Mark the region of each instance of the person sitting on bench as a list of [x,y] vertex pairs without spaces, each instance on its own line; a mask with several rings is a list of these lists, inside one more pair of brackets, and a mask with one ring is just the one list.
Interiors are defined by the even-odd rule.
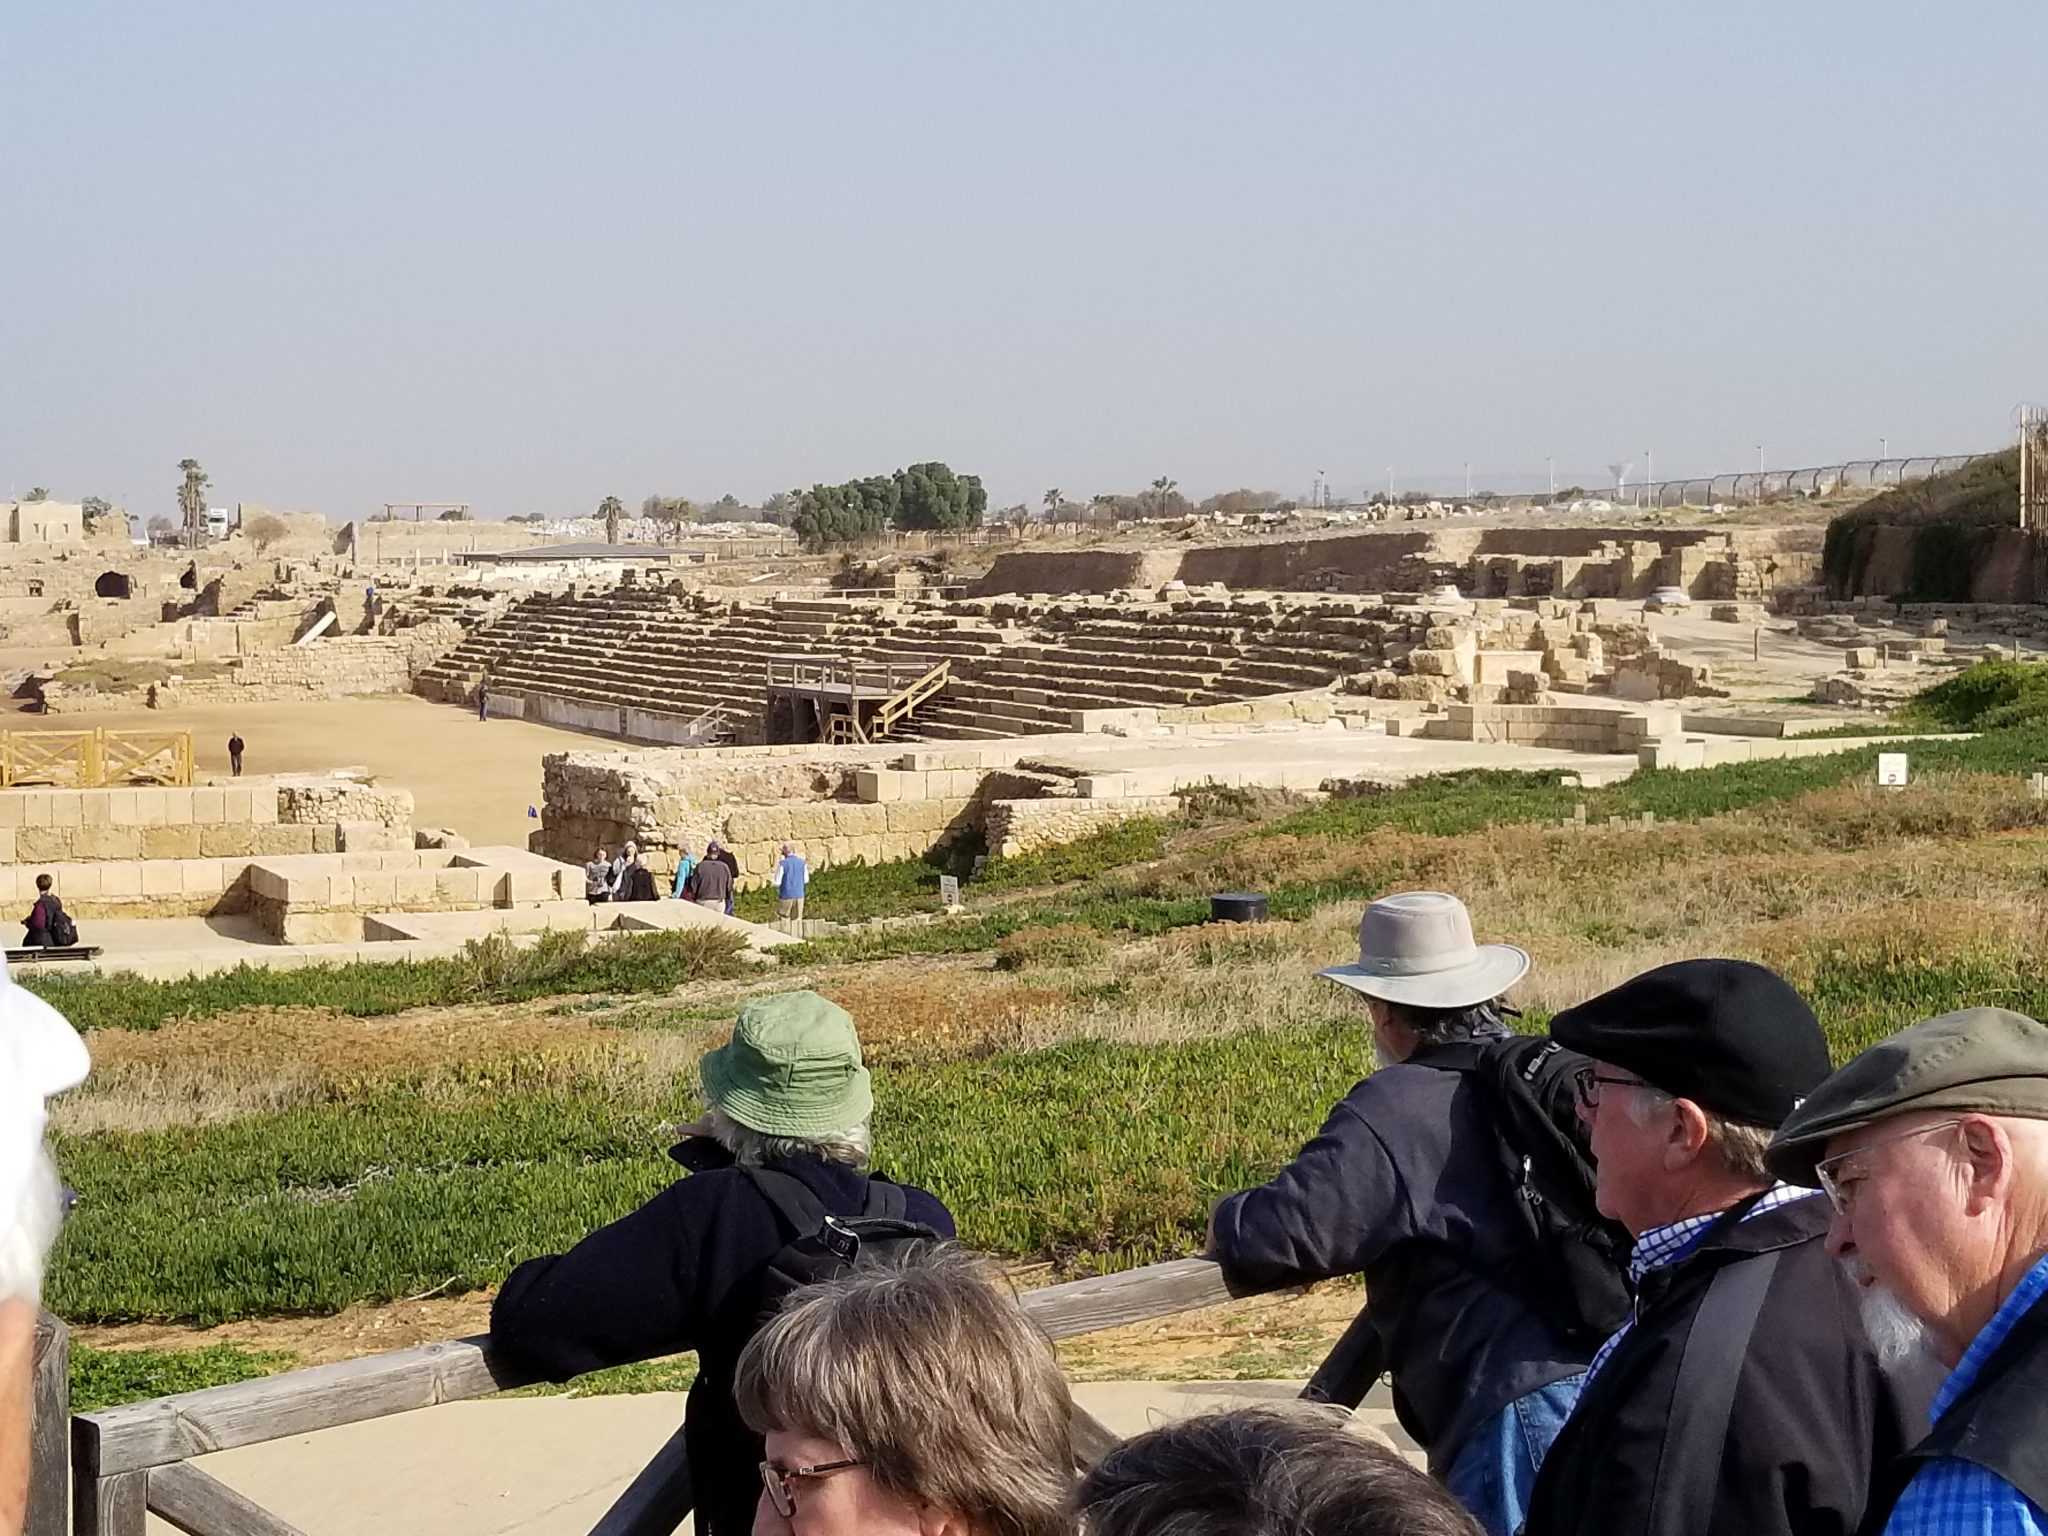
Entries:
[[53,879],[48,873],[41,873],[36,878],[37,898],[24,922],[26,933],[24,947],[68,948],[77,944],[77,933],[75,924],[53,892]]

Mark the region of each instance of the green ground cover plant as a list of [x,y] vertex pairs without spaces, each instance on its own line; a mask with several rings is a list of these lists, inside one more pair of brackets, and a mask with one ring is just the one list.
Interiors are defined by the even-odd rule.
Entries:
[[71,1408],[74,1413],[89,1412],[112,1405],[224,1385],[293,1368],[299,1362],[290,1352],[253,1350],[226,1343],[185,1350],[139,1349],[102,1350],[73,1341],[69,1350]]
[[740,975],[742,938],[714,929],[694,928],[663,932],[612,936],[590,943],[582,932],[545,934],[537,945],[522,948],[497,935],[471,941],[458,956],[433,960],[317,966],[288,970],[243,965],[211,975],[162,982],[118,975],[107,977],[25,976],[20,983],[51,1001],[79,1028],[155,1029],[172,1020],[202,1018],[253,1007],[317,1007],[357,1016],[374,1016],[465,1002],[512,1002],[570,993],[665,991],[695,980]]

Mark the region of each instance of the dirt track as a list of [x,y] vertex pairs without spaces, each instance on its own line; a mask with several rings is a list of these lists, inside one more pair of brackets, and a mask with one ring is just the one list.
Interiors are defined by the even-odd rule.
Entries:
[[622,750],[623,742],[515,720],[478,721],[472,711],[404,695],[379,695],[313,702],[205,706],[163,711],[144,708],[77,715],[8,714],[4,724],[22,730],[90,729],[96,726],[130,729],[192,729],[200,774],[218,779],[229,776],[226,741],[238,731],[246,741],[245,773],[306,772],[360,765],[416,795],[416,825],[451,827],[477,844],[522,846],[537,823],[526,816],[527,807],[541,804],[541,755],[564,750]]

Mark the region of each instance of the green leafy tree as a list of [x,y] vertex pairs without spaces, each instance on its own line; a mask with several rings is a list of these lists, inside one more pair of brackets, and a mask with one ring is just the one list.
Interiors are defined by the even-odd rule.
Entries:
[[24,502],[35,503],[46,501],[50,498],[50,492],[46,487],[36,486],[30,490],[24,498]]
[[260,554],[287,536],[288,527],[279,517],[269,514],[262,514],[248,521],[241,530],[243,535]]
[[898,483],[895,477],[876,476],[835,486],[817,485],[797,496],[790,523],[805,547],[814,549],[860,542],[874,538],[897,523],[900,504]]
[[83,517],[88,524],[95,523],[113,513],[114,509],[110,501],[97,495],[86,496],[82,504]]
[[899,490],[899,501],[894,520],[895,526],[905,530],[946,530],[979,526],[987,509],[987,494],[978,476],[958,475],[942,462],[927,462],[898,471],[894,478]]
[[178,501],[187,544],[195,548],[203,542],[205,523],[205,488],[209,482],[209,478],[195,459],[185,458],[178,465],[183,477],[178,493]]

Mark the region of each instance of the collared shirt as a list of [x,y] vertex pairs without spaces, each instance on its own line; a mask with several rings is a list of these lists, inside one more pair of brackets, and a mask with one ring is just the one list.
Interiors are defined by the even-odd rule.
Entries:
[[[1885,1528],[1886,1536],[2041,1536],[2048,1531],[2048,1513],[1988,1469],[1956,1458],[1944,1457],[1929,1462],[1916,1473],[1897,1502]],[[1989,1358],[2020,1319],[2048,1294],[2048,1257],[2042,1258],[2030,1270],[1981,1331],[1936,1394],[1929,1414],[1934,1424],[1974,1382]]]
[[[1630,1260],[1631,1285],[1638,1288],[1649,1270],[1671,1266],[1688,1256],[1725,1212],[1709,1212],[1645,1230],[1637,1239]],[[1779,1182],[1754,1203],[1740,1220],[1747,1221],[1800,1199],[1818,1197],[1819,1191]],[[1634,1326],[1633,1314],[1597,1351],[1587,1371],[1588,1383]]]

